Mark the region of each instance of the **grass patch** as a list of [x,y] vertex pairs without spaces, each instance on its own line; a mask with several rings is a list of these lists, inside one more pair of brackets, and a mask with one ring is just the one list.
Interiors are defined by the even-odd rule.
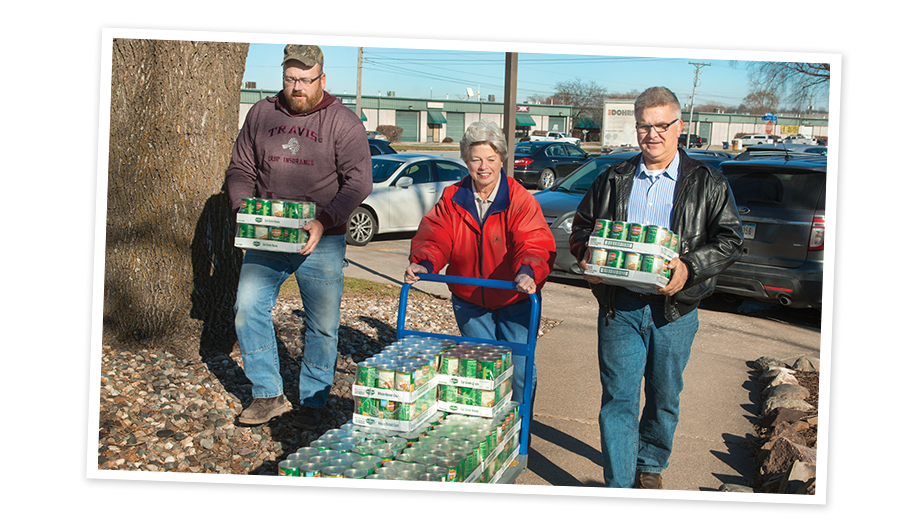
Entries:
[[[345,275],[343,297],[354,298],[366,298],[391,299],[399,301],[401,288],[395,285],[347,277]],[[290,299],[300,299],[299,290],[295,281],[292,276],[283,284],[279,293],[279,297]],[[440,299],[436,296],[413,289],[408,294],[409,299]]]

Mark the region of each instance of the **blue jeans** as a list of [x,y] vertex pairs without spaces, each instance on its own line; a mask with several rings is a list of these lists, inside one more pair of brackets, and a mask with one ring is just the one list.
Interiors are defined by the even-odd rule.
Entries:
[[[616,288],[615,315],[608,324],[602,311],[598,321],[598,353],[602,390],[600,415],[601,447],[605,482],[608,487],[633,487],[636,472],[660,473],[667,467],[679,414],[679,395],[683,388],[682,374],[688,362],[692,343],[699,326],[697,311],[693,311],[670,323],[663,317],[663,303],[643,301],[625,288]],[[642,377],[644,381],[645,407],[639,413]]]
[[[466,337],[527,344],[531,309],[531,300],[527,299],[515,304],[502,307],[493,311],[475,304],[470,303],[458,298],[454,295],[451,299],[455,317],[461,334]],[[522,405],[524,398],[525,370],[525,356],[513,355],[512,361],[514,366],[512,378],[512,400]],[[531,395],[533,401],[536,384],[536,365],[533,364]],[[541,295],[538,291],[537,299],[539,306],[541,302]]]
[[257,398],[271,398],[284,394],[275,333],[271,313],[282,285],[292,273],[297,281],[305,313],[306,332],[299,381],[299,397],[301,405],[316,408],[324,408],[335,374],[341,299],[343,290],[343,263],[346,247],[345,237],[341,234],[322,237],[313,253],[307,256],[291,253],[247,250],[243,261],[235,307],[235,326],[241,350],[245,374],[252,384],[252,397]]

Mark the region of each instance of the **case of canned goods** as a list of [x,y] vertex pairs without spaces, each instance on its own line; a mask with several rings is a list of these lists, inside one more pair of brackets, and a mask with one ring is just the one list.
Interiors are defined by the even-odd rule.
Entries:
[[[669,275],[666,267],[673,258],[677,257],[678,235],[662,227],[604,220],[596,220],[595,229],[588,241],[589,257],[585,273],[603,278],[603,282],[613,285],[647,288],[664,287],[668,283]],[[602,227],[609,227],[610,231],[603,232]]]
[[301,228],[315,218],[315,203],[309,202],[273,199],[253,198],[243,198],[236,218],[237,228],[235,239],[235,246],[240,248],[287,252],[299,252],[308,240],[308,232]]

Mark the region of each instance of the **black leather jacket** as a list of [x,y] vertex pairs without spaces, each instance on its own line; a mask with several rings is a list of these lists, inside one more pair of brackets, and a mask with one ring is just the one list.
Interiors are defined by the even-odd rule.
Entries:
[[[738,259],[743,241],[741,226],[734,199],[726,178],[718,171],[688,157],[684,151],[680,151],[679,177],[676,185],[671,227],[680,237],[677,251],[681,260],[688,265],[689,275],[683,289],[665,300],[665,317],[670,322],[697,308],[701,299],[710,295],[714,289],[717,275]],[[580,260],[583,256],[596,219],[625,220],[635,172],[640,161],[640,155],[612,166],[599,176],[585,195],[577,210],[570,239],[571,253]],[[592,289],[608,319],[615,316],[614,304],[615,286],[598,283]]]

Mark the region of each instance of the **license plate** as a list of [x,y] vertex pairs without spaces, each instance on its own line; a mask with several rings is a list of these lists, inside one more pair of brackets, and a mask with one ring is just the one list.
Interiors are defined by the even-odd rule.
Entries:
[[742,227],[743,237],[746,239],[754,239],[756,230],[756,223],[742,223]]

